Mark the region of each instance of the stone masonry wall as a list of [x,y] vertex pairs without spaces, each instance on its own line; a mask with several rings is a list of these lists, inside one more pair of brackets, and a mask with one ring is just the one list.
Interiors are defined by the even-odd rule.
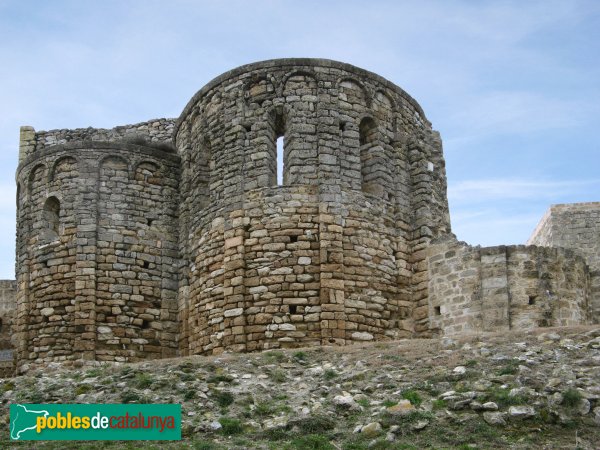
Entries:
[[428,251],[430,324],[432,328],[448,335],[473,332],[575,325],[590,322],[591,314],[589,272],[584,259],[568,249],[524,246],[471,247],[450,237],[435,242]]
[[[32,127],[22,127],[17,178],[17,292],[13,315],[3,305],[11,303],[11,285],[0,283],[0,352],[11,348],[4,319],[12,322],[19,371],[51,362],[128,361],[176,356],[319,345],[344,345],[354,342],[469,332],[583,324],[600,313],[600,203],[553,206],[531,239],[540,245],[573,249],[528,246],[472,247],[457,242],[451,234],[442,143],[417,102],[399,87],[377,75],[351,65],[323,59],[279,59],[242,66],[215,78],[194,95],[178,119],[159,119],[107,129],[66,129],[36,132]],[[278,155],[278,142],[282,142],[283,155]]]
[[17,174],[18,209],[17,252],[17,308],[15,330],[17,336],[19,365],[85,359],[126,361],[175,355],[178,329],[176,292],[178,274],[177,217],[179,157],[165,150],[131,144],[86,141],[54,146],[37,150],[20,164]]
[[552,205],[544,216],[528,241],[528,244],[544,246],[570,248],[584,257],[590,267],[591,285],[591,292],[593,307],[593,318],[595,323],[600,323],[600,202]]
[[16,307],[16,282],[13,280],[0,280],[0,377],[7,377],[13,375],[15,368],[15,357],[13,349],[12,336],[12,331],[13,323]]
[[[424,251],[430,239],[449,231],[445,171],[439,134],[433,132],[420,107],[404,91],[379,76],[349,65],[325,60],[295,59],[267,61],[240,67],[213,80],[194,96],[176,123],[175,142],[182,161],[180,220],[180,254],[183,260],[179,289],[179,306],[182,323],[180,350],[184,353],[217,353],[227,349],[239,351],[320,343],[340,345],[357,340],[386,339],[427,331],[427,270]],[[283,186],[277,186],[277,138],[283,137]]]
[[20,132],[20,144],[19,163],[35,152],[56,145],[62,145],[70,142],[93,141],[100,141],[107,142],[128,140],[138,144],[144,144],[144,140],[150,143],[159,143],[171,144],[175,119],[167,119],[161,118],[135,124],[119,126],[109,129],[96,128],[62,129],[36,132],[34,128],[29,126],[22,126]]

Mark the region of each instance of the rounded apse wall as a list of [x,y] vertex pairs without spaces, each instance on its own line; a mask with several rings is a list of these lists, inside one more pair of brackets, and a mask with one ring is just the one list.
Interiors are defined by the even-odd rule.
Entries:
[[18,285],[16,331],[19,337],[18,365],[83,359],[114,361],[134,361],[139,359],[172,356],[176,353],[177,323],[177,195],[179,171],[179,156],[160,149],[126,143],[84,141],[49,147],[35,152],[20,164],[17,173],[18,194],[17,269]]
[[[283,59],[251,64],[223,74],[201,89],[189,102],[175,126],[174,137],[182,165],[180,217],[180,254],[184,261],[179,288],[179,306],[182,322],[180,349],[184,353],[216,353],[227,349],[241,351],[315,344],[343,344],[350,341],[405,337],[427,329],[427,280],[423,249],[431,238],[450,231],[446,192],[445,168],[439,136],[434,132],[419,105],[403,90],[379,76],[347,64],[317,59]],[[283,139],[283,154],[278,156],[277,141]],[[283,174],[276,172],[283,162]]]

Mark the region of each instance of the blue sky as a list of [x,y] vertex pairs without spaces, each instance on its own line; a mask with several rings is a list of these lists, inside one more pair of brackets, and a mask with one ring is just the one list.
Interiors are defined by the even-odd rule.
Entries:
[[0,214],[0,278],[14,278],[15,193],[14,176],[17,165],[19,126],[32,125],[38,130],[84,127],[108,127],[162,117],[177,117],[193,94],[208,81],[223,72],[246,63],[278,57],[322,57],[350,63],[380,74],[402,87],[420,103],[434,128],[440,131],[444,142],[453,230],[459,238],[473,244],[490,245],[524,243],[550,203],[600,201],[600,1],[349,1],[231,1],[225,2],[128,0],[116,1],[0,1]]

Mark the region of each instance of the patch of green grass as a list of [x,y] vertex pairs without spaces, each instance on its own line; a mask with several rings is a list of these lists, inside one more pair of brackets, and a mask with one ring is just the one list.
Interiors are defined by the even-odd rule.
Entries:
[[320,434],[334,429],[336,424],[334,420],[326,416],[322,415],[314,415],[294,420],[289,423],[290,427],[297,427],[301,433],[308,434]]
[[580,391],[574,388],[570,388],[561,395],[563,396],[562,405],[568,408],[574,408],[578,406],[583,398],[583,397]]
[[137,373],[135,379],[135,386],[140,389],[144,389],[148,388],[153,384],[154,380],[151,374],[145,373],[141,372],[143,373]]
[[184,400],[188,401],[194,399],[196,396],[196,391],[191,389],[189,389],[185,391],[184,396]]
[[411,390],[406,390],[408,391],[403,391],[401,395],[404,399],[409,400],[412,405],[416,407],[420,406],[422,402],[422,398],[420,396],[417,391]]
[[518,371],[518,367],[521,361],[513,359],[508,361],[497,371],[497,375],[501,376],[504,375],[515,375]]
[[227,391],[215,391],[214,395],[214,399],[219,406],[223,408],[225,408],[231,405],[234,401],[234,395]]
[[15,384],[11,381],[6,381],[2,386],[2,390],[3,392],[12,391],[15,389]]
[[183,372],[179,374],[180,380],[185,382],[190,381],[195,381],[196,379],[196,377],[191,373],[187,373]]
[[402,427],[408,424],[413,424],[419,421],[424,420],[432,420],[434,416],[431,412],[414,410],[404,415],[396,415],[388,413],[383,413],[381,416],[380,422],[383,428],[388,428],[393,425],[398,425]]
[[428,382],[419,382],[419,383],[414,384],[413,389],[428,393],[430,396],[435,397],[439,396],[442,392],[436,387],[432,384]]
[[91,391],[92,390],[92,386],[88,384],[81,384],[80,386],[79,384],[75,390],[75,395],[79,395],[87,393]]
[[[287,430],[279,428],[268,430],[261,433],[260,436],[264,439],[268,440],[269,442],[273,442],[285,440],[289,439],[291,433]],[[277,446],[273,449],[278,449],[281,447]]]
[[263,358],[267,360],[269,362],[275,362],[279,363],[283,362],[286,358],[284,353],[280,351],[271,351],[263,353]]
[[307,353],[302,351],[298,351],[293,354],[293,356],[294,358],[300,361],[306,361],[307,359]]
[[469,360],[465,363],[465,367],[470,368],[474,367],[478,364],[477,360],[472,359],[470,360]]
[[183,372],[188,373],[193,372],[195,368],[194,365],[195,364],[191,361],[184,361],[178,365],[177,368]]
[[293,449],[304,450],[335,450],[336,448],[330,442],[328,437],[323,435],[315,434],[309,434],[311,435],[301,436],[296,438],[292,440],[291,444]]
[[279,369],[274,369],[276,370],[272,370],[269,374],[270,377],[274,382],[281,383],[285,382],[287,379],[286,374],[283,370]]
[[275,408],[271,403],[265,402],[261,402],[256,405],[253,412],[256,415],[260,417],[266,417],[271,415],[275,412]]
[[432,410],[435,411],[446,409],[447,405],[447,402],[443,399],[437,399],[432,402]]
[[215,450],[219,448],[218,446],[213,443],[209,441],[206,441],[202,441],[193,442],[191,447],[195,450]]
[[136,393],[128,390],[122,392],[120,396],[122,403],[130,403],[137,402],[140,400],[140,396]]
[[85,373],[84,378],[91,378],[100,376],[103,372],[102,369],[98,368],[92,368]]
[[370,403],[368,399],[361,399],[356,402],[361,406],[365,408],[369,407]]
[[390,407],[394,406],[398,403],[397,401],[389,400],[385,400],[383,403],[384,406],[389,408]]
[[44,396],[42,392],[35,390],[33,390],[28,393],[26,397],[30,402],[35,404],[44,403]]
[[323,376],[326,380],[331,380],[337,377],[338,375],[338,374],[335,370],[331,369],[328,369],[324,371]]
[[488,401],[492,401],[498,404],[499,408],[506,407],[516,405],[521,405],[525,404],[529,401],[528,397],[524,395],[520,395],[510,396],[510,389],[494,388],[487,392]]
[[207,379],[207,383],[212,383],[217,384],[221,382],[227,383],[231,383],[234,379],[235,378],[227,374],[216,374],[211,376]]
[[218,420],[222,427],[220,431],[225,435],[234,435],[243,433],[243,426],[240,420],[233,418],[223,417]]

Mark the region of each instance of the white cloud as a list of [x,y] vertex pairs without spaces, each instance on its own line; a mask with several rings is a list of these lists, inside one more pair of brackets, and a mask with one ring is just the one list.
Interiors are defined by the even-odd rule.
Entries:
[[513,200],[521,200],[530,199],[534,200],[553,199],[558,199],[583,190],[595,190],[600,193],[600,179],[551,181],[502,178],[490,179],[466,180],[449,184],[448,195],[450,203],[474,203],[482,201]]

